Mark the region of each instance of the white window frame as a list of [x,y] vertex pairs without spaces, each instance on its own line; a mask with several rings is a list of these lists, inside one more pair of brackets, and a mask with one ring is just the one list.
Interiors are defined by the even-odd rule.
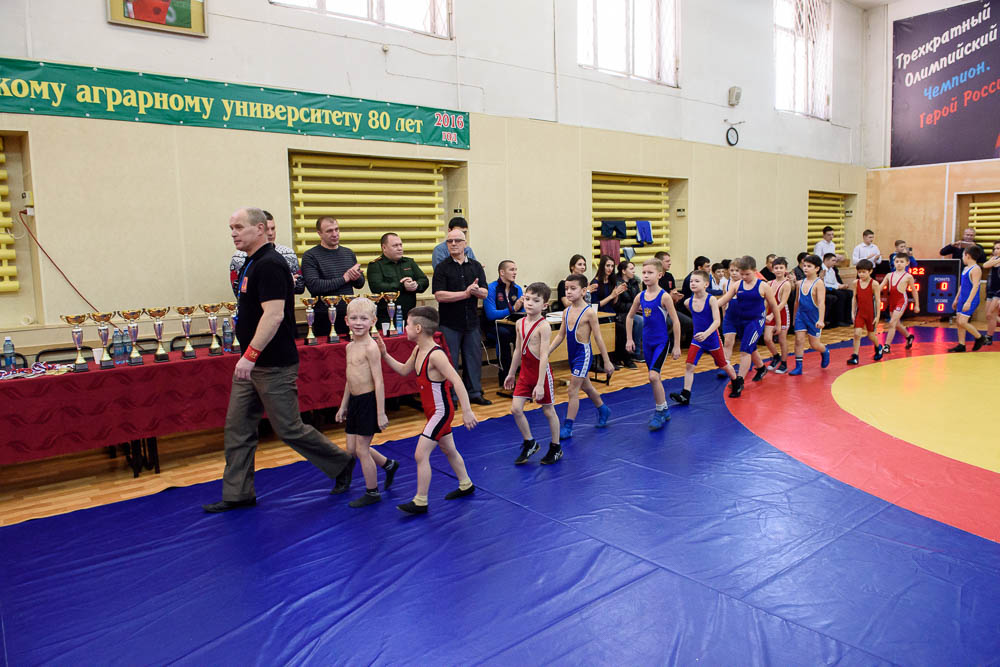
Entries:
[[[314,0],[316,7],[307,7],[278,0],[267,0],[270,4],[287,8],[318,12],[332,16],[376,24],[385,27],[403,30],[441,39],[449,40],[453,38],[453,26],[452,22],[453,0],[445,0],[445,11],[443,16],[437,16],[438,12],[432,12],[432,22],[442,21],[445,34],[429,32],[411,27],[390,23],[385,20],[385,7],[384,0],[367,0],[368,13],[367,17],[339,12],[327,8],[327,0]],[[428,3],[428,8],[433,10],[438,6],[434,0],[423,0]],[[421,0],[410,0],[416,2]]]
[[[804,35],[797,34],[795,29],[782,26],[777,23],[776,1],[787,1],[796,2],[796,0],[777,0],[772,2],[773,46],[773,60],[777,60],[778,33],[782,33],[791,37],[793,45],[799,40],[804,40],[806,44],[805,51],[806,55],[805,90],[806,109],[786,108],[779,106],[777,95],[777,67],[775,71],[776,82],[775,97],[775,107],[778,111],[797,114],[824,121],[830,121],[832,117],[832,101],[833,79],[832,75],[833,57],[833,0],[827,0],[830,13],[826,39],[829,51],[824,71],[820,72],[811,60],[812,56],[809,46],[811,41]],[[823,111],[818,114],[815,109],[809,109],[812,92],[819,80],[822,76],[826,82],[827,93]],[[796,97],[795,82],[797,78],[796,73],[800,64],[798,60],[792,60],[792,107]]]
[[[636,74],[634,64],[634,43],[635,21],[633,0],[621,0],[625,5],[626,24],[625,29],[626,71],[603,68],[598,65],[598,27],[599,19],[596,0],[577,0],[577,12],[585,11],[585,4],[589,4],[592,21],[591,33],[593,42],[591,49],[593,59],[591,63],[580,62],[578,49],[578,63],[581,68],[604,72],[673,87],[679,87],[679,4],[678,0],[654,0],[657,8],[657,21],[662,22],[667,14],[673,14],[674,52],[669,60],[665,61],[663,51],[666,46],[661,38],[662,30],[655,30],[657,55],[656,62],[659,76],[652,78]],[[661,70],[665,67],[672,70],[672,79],[663,78],[667,72]],[[578,31],[577,38],[582,39]]]

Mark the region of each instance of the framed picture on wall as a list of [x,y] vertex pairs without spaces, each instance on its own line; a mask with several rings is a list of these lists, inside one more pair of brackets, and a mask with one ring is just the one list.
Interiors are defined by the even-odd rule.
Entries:
[[207,37],[207,30],[205,6],[207,0],[107,0],[109,22],[127,26],[179,33],[202,37]]

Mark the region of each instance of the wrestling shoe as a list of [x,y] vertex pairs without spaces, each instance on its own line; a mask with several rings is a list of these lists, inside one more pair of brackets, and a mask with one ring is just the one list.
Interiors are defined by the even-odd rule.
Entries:
[[858,365],[859,363],[859,355],[857,354],[852,354],[848,360],[846,361],[847,365]]
[[469,488],[463,489],[459,488],[452,491],[445,495],[444,500],[451,500],[463,497],[470,495],[474,493],[476,488],[475,486],[470,484]]
[[780,365],[782,358],[780,354],[776,354],[770,361],[769,364],[769,368],[772,370],[776,369]]
[[797,361],[794,369],[788,372],[788,376],[801,376],[803,373],[803,367],[802,362]]
[[540,460],[540,464],[545,465],[550,465],[555,463],[563,457],[563,450],[559,444],[551,443],[545,456]]
[[967,352],[966,348],[964,344],[958,344],[953,347],[948,349],[947,352],[951,353],[958,352]]
[[515,465],[520,465],[526,463],[531,456],[539,450],[539,446],[537,442],[533,440],[529,441],[525,441],[518,456],[515,461]]
[[786,374],[788,371],[786,362],[783,360],[775,371],[776,374]]
[[905,348],[906,350],[910,350],[912,348],[915,337],[913,334],[910,334],[906,336],[906,341]]
[[349,503],[349,507],[356,508],[363,507],[377,503],[381,501],[381,494],[377,492],[373,494],[367,492]]
[[412,500],[404,504],[397,505],[397,509],[407,514],[414,515],[426,514],[428,511],[428,505],[418,505]]
[[395,475],[399,468],[399,462],[396,460],[389,459],[383,467],[385,474],[385,478],[383,486],[383,490],[388,490],[392,485]]
[[821,368],[825,368],[829,366],[830,362],[830,354],[829,349],[825,349],[821,354],[822,361],[821,362]]
[[762,380],[767,373],[768,373],[769,369],[766,365],[763,365],[757,369],[751,382],[758,382]]
[[596,426],[599,428],[603,428],[607,426],[607,423],[611,413],[610,408],[606,404],[602,404],[602,406],[597,409],[598,417]]
[[879,361],[883,358],[884,350],[883,346],[879,345],[880,346],[876,346],[875,351],[873,358],[875,361]]
[[734,398],[739,398],[744,388],[745,381],[744,378],[738,376],[733,380],[731,382],[731,389],[729,397]]
[[985,338],[986,340],[985,345],[988,346],[992,346],[993,342],[993,336],[989,335],[986,335]]
[[974,342],[973,346],[972,351],[977,351],[983,347],[986,343],[986,339],[984,335],[980,335]]
[[655,410],[653,415],[650,419],[648,426],[649,430],[654,431],[661,429],[670,418],[669,409],[664,410]]
[[679,405],[688,405],[690,402],[690,396],[685,396],[681,393],[674,392],[669,394],[669,397]]
[[560,442],[571,438],[573,433],[573,422],[570,420],[566,420],[563,424],[560,429]]
[[888,354],[891,352],[891,347],[889,343],[886,343],[882,345],[882,351],[883,355]]

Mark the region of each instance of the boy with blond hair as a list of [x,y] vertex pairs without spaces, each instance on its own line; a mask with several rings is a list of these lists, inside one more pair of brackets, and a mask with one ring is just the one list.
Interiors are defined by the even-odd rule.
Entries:
[[[387,458],[369,447],[373,436],[389,425],[385,410],[385,395],[379,349],[369,332],[376,319],[376,305],[367,298],[356,298],[347,306],[346,315],[347,324],[352,334],[352,341],[346,347],[346,380],[341,406],[336,415],[336,422],[346,422],[347,452],[359,461],[364,476],[366,489],[365,494],[349,503],[350,507],[362,507],[379,502],[381,498],[378,488],[376,463],[385,471],[384,489],[388,490],[399,467],[398,461]],[[332,490],[334,494],[344,493],[350,488],[352,471]],[[349,466],[353,467],[353,459]]]

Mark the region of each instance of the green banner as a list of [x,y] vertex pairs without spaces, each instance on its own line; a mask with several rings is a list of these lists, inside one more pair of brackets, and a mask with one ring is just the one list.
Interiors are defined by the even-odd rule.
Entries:
[[143,73],[13,59],[0,58],[0,112],[84,117],[123,121],[196,126],[398,142],[469,149],[469,113],[322,94]]

